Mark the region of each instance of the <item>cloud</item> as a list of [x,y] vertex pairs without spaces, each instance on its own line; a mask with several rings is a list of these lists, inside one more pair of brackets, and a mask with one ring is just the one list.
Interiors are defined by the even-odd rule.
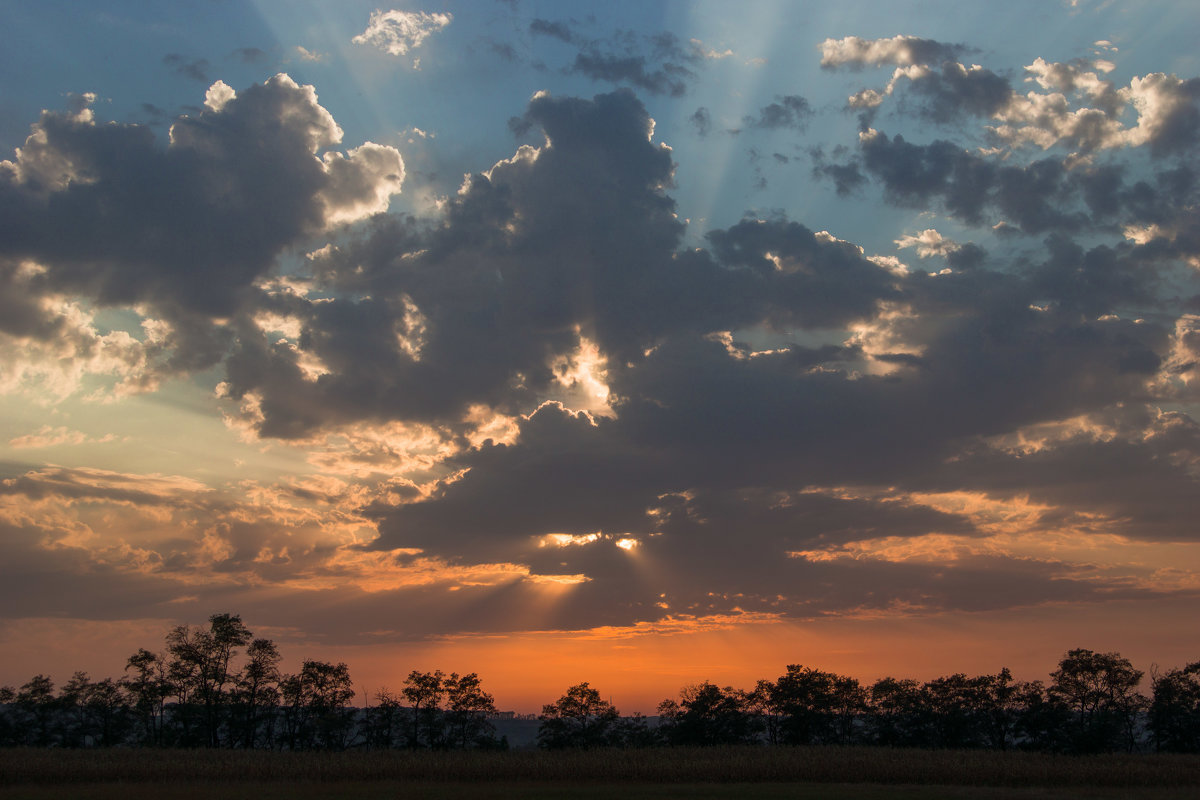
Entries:
[[[122,614],[130,607],[228,607],[358,641],[372,628],[400,641],[444,633],[673,626],[678,620],[936,614],[1193,594],[1200,566],[1148,563],[1139,547],[1167,542],[1178,555],[1193,545],[1200,434],[1188,410],[1197,397],[1197,178],[1188,161],[1190,82],[1166,76],[1110,88],[1095,64],[1037,62],[1026,74],[1036,95],[1061,93],[1105,116],[1140,106],[1145,127],[1126,112],[1119,136],[1141,136],[1150,159],[1064,135],[1048,151],[1001,136],[1023,102],[1003,74],[958,63],[964,47],[901,37],[833,42],[825,66],[893,66],[894,89],[896,134],[863,127],[855,141],[813,147],[813,170],[845,193],[878,187],[886,201],[918,212],[876,252],[783,212],[758,213],[690,235],[674,196],[679,165],[645,103],[629,87],[584,98],[537,92],[510,125],[529,143],[474,171],[427,219],[396,212],[389,203],[407,179],[401,152],[369,141],[345,147],[341,128],[310,88],[281,75],[246,89],[212,82],[196,115],[177,119],[165,146],[141,126],[98,123],[89,95],[38,119],[21,149],[0,166],[0,324],[6,388],[54,397],[79,391],[85,376],[105,376],[108,395],[148,388],[165,375],[223,371],[215,396],[233,433],[307,461],[307,477],[209,486],[186,478],[42,465],[10,472],[0,485],[5,600],[26,613]],[[704,56],[674,37],[617,36],[596,44],[549,21],[531,34],[569,40],[602,80],[669,95],[684,93]],[[784,94],[746,119],[746,128],[798,129],[815,114],[804,97]],[[84,443],[99,434],[56,424],[12,439],[14,448]],[[102,329],[98,309],[132,310],[130,330]],[[722,109],[703,107],[689,121],[702,135]],[[923,139],[927,122],[954,123]]]
[[[9,327],[13,334],[48,339],[62,328],[52,309],[62,294],[82,296],[101,306],[146,306],[152,317],[167,322],[165,341],[124,342],[118,360],[132,366],[140,349],[171,350],[157,361],[162,369],[194,369],[217,363],[230,333],[221,320],[231,315],[255,292],[254,284],[274,267],[276,256],[303,237],[383,211],[404,180],[403,160],[395,149],[367,142],[343,155],[332,148],[341,142],[342,130],[317,100],[315,91],[282,74],[238,93],[220,80],[209,87],[200,115],[175,119],[167,148],[157,147],[150,129],[137,125],[97,124],[87,97],[75,112],[45,112],[12,160],[0,162],[0,205],[5,209],[4,244],[0,248],[10,304],[21,304]],[[113,332],[92,346],[76,338],[76,351],[112,352],[120,335]],[[87,326],[83,321],[70,324],[77,331]]]
[[532,35],[544,36],[557,39],[566,43],[572,43],[574,40],[574,36],[567,24],[557,21],[550,21],[538,18],[534,18],[529,25],[529,30]]
[[868,39],[852,36],[839,39],[826,39],[820,45],[822,68],[833,69],[845,66],[853,68],[891,64],[902,67],[935,63],[954,59],[967,49],[964,45],[944,43],[912,36],[898,35],[890,38]]
[[680,97],[687,91],[687,81],[695,77],[695,73],[681,64],[665,63],[657,68],[651,67],[645,57],[640,55],[621,55],[591,51],[578,54],[570,70],[596,80],[618,83],[627,83],[652,93]]
[[189,60],[182,55],[172,53],[163,57],[162,62],[173,70],[177,74],[199,82],[209,82],[208,73],[212,66],[204,59]]
[[239,48],[234,51],[234,55],[240,59],[243,63],[250,64],[256,64],[264,62],[267,57],[267,53],[261,49],[256,47],[246,47],[244,48]]
[[801,130],[806,126],[808,118],[812,116],[813,112],[807,100],[799,95],[778,96],[775,102],[769,104],[761,109],[757,118],[753,117],[745,117],[745,125],[750,128],[771,129],[789,128]]
[[70,430],[64,426],[52,427],[48,425],[43,425],[33,433],[15,437],[8,442],[9,446],[17,449],[52,447],[65,444],[74,445],[89,443],[104,443],[115,440],[115,436],[111,434],[101,437],[92,437],[82,432]]
[[320,62],[326,60],[326,55],[321,53],[312,51],[302,46],[297,45],[295,48],[296,53],[302,61],[311,62]]
[[939,232],[933,229],[927,229],[915,235],[906,235],[895,241],[898,248],[903,249],[915,246],[917,255],[922,259],[937,256],[945,257],[960,250],[960,245],[943,237]]
[[722,58],[726,54],[707,49],[700,40],[683,41],[670,32],[640,35],[631,31],[617,31],[605,37],[589,38],[567,23],[536,18],[530,23],[529,31],[532,36],[551,38],[573,46],[576,52],[573,62],[563,67],[562,72],[584,75],[592,80],[634,87],[651,94],[678,97],[683,96],[698,76],[695,70],[708,60]]
[[[822,66],[829,69],[896,64],[891,80],[881,89],[867,87],[849,96],[848,107],[862,112],[865,127],[879,108],[902,87],[922,100],[920,115],[944,125],[974,116],[995,121],[986,129],[995,141],[1014,148],[1034,146],[1046,149],[1062,144],[1086,152],[1115,148],[1148,146],[1152,155],[1161,156],[1194,148],[1200,129],[1200,79],[1187,80],[1160,72],[1132,78],[1128,87],[1119,88],[1102,76],[1115,66],[1102,58],[1061,63],[1038,58],[1024,68],[1026,81],[1044,90],[1018,94],[1008,78],[979,65],[966,65],[956,60],[962,48],[906,37],[872,40],[851,37],[822,43]],[[1126,118],[1136,117],[1135,124],[1126,127]]]
[[353,43],[374,46],[391,55],[398,56],[407,54],[411,50],[419,48],[428,37],[451,24],[453,17],[450,13],[394,10],[385,11],[377,10],[371,13],[367,30],[351,39]]

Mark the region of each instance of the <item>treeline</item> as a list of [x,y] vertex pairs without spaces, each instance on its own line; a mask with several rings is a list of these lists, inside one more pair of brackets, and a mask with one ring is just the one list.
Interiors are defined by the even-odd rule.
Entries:
[[[1006,668],[993,675],[951,675],[923,683],[887,677],[866,686],[854,678],[792,664],[775,680],[762,680],[750,691],[701,682],[660,703],[657,717],[624,716],[586,682],[572,687],[539,715],[538,745],[546,749],[754,744],[779,745],[859,744],[895,747],[1021,749],[1068,753],[1135,751],[1200,752],[1200,662],[1151,675],[1149,697],[1137,691],[1145,675],[1119,654],[1078,649],[1067,652],[1047,683],[1016,681]],[[122,746],[297,750],[417,748],[442,750],[504,748],[508,742],[496,734],[494,700],[475,673],[411,672],[398,694],[384,688],[358,706],[347,664],[305,660],[297,674],[281,672],[279,648],[269,639],[255,638],[237,615],[217,614],[202,628],[179,626],[168,632],[162,652],[141,649],[129,658],[122,678],[95,680],[78,671],[56,692],[51,678],[40,674],[18,688],[0,686],[0,746],[102,747]]]
[[166,635],[164,652],[141,649],[129,658],[122,678],[93,681],[85,672],[76,672],[56,695],[51,678],[39,674],[18,689],[0,686],[0,745],[47,747],[126,746],[306,750],[343,750],[353,747],[469,748],[502,746],[488,718],[496,712],[492,696],[483,691],[477,675],[411,672],[398,696],[384,689],[376,693],[372,707],[355,708],[355,693],[347,664],[305,660],[297,674],[280,672],[280,651],[271,639],[255,638],[238,615],[212,615],[206,628],[175,627]]

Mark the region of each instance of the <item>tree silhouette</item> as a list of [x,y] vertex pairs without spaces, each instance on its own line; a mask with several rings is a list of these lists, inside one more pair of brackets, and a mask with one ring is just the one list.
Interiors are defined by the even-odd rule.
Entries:
[[545,705],[539,718],[540,722],[537,738],[539,747],[550,749],[575,748],[594,748],[608,743],[608,733],[620,716],[618,710],[587,683],[583,682],[569,688],[566,693],[554,703]]
[[429,673],[424,673],[414,670],[407,677],[402,693],[410,705],[411,721],[411,730],[409,741],[409,748],[429,747],[429,748],[441,747],[443,721],[441,713],[441,707],[446,693],[445,676],[440,670]]
[[142,648],[128,659],[125,670],[126,676],[120,680],[120,685],[132,701],[135,716],[140,724],[142,744],[156,746],[163,744],[163,728],[165,720],[165,702],[171,691],[167,665],[164,657]]
[[59,705],[54,695],[54,683],[48,675],[38,674],[20,687],[14,698],[14,703],[20,714],[18,722],[18,731],[23,731],[20,743],[35,746],[48,746],[54,743],[54,730],[55,715]]
[[929,740],[928,725],[930,712],[920,685],[914,680],[885,677],[873,684],[870,690],[871,713],[868,720],[874,742],[886,746],[926,746]]
[[447,703],[446,715],[447,731],[446,738],[448,746],[460,749],[466,749],[472,746],[490,746],[494,741],[494,727],[487,717],[496,712],[493,696],[482,689],[480,680],[475,672],[460,676],[453,672],[444,681]]
[[233,711],[231,725],[234,730],[230,737],[230,745],[239,744],[243,747],[255,748],[261,734],[268,746],[272,743],[274,731],[272,711],[278,706],[280,699],[278,684],[280,679],[279,664],[282,659],[273,640],[259,638],[252,641],[246,651],[247,661],[235,677],[231,698]]
[[1149,711],[1149,724],[1156,749],[1164,751],[1200,753],[1200,662],[1195,662],[1181,669],[1174,669],[1153,677],[1153,697]]
[[[221,744],[222,713],[228,702],[227,688],[233,680],[229,667],[237,648],[246,646],[253,636],[238,616],[225,613],[212,615],[209,620],[209,628],[194,630],[185,625],[174,628],[167,636],[167,649],[172,659],[168,671],[181,704],[197,704],[201,710],[200,721],[202,729],[199,734],[201,741],[214,748]],[[183,718],[186,739],[192,736],[189,715]]]
[[671,744],[700,746],[749,743],[756,739],[759,728],[758,721],[747,712],[749,696],[730,687],[721,688],[707,681],[700,684],[685,687],[680,691],[680,701],[666,700],[658,706],[664,738]]
[[[748,692],[707,682],[683,687],[677,699],[663,701],[657,726],[638,714],[625,719],[586,682],[572,686],[556,702],[543,706],[536,741],[541,748],[644,747],[666,744],[705,745],[744,743],[796,744],[849,744],[859,742],[892,747],[1017,748],[1055,752],[1093,753],[1153,747],[1161,751],[1200,752],[1200,661],[1166,671],[1152,670],[1153,701],[1136,691],[1144,674],[1118,653],[1073,649],[1061,659],[1048,684],[1015,681],[1009,669],[973,677],[959,672],[925,682],[887,677],[866,688],[853,678],[792,663],[776,681],[761,680]],[[343,750],[352,746],[457,749],[506,746],[495,738],[495,703],[476,673],[410,672],[400,693],[381,689],[362,713],[350,706],[356,694],[346,664],[306,660],[296,674],[280,675],[281,652],[270,639],[254,639],[237,614],[215,614],[205,627],[176,626],[168,631],[163,654],[142,648],[129,657],[120,681],[75,672],[57,692],[50,676],[39,673],[18,688],[0,687],[0,746],[92,747],[129,745]]]
[[780,717],[778,738],[781,742],[793,744],[848,744],[854,739],[854,723],[866,708],[867,692],[856,679],[797,665],[788,665],[786,673],[773,684],[768,683],[765,688],[769,696],[771,710]]
[[356,696],[346,663],[333,664],[314,660],[304,660],[300,673],[284,676],[280,682],[280,692],[284,707],[284,726],[290,749],[314,749],[343,750],[349,745],[353,731],[354,711],[346,706]]
[[1085,649],[1075,649],[1068,652],[1051,676],[1050,696],[1063,703],[1071,714],[1070,747],[1077,752],[1104,752],[1116,750],[1133,750],[1136,745],[1136,715],[1146,704],[1146,699],[1135,690],[1144,674],[1117,653],[1099,653]]

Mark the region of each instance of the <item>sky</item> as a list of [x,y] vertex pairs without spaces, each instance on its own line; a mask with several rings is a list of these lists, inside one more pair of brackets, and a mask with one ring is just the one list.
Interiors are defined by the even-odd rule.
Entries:
[[796,663],[872,679],[1012,671],[1042,680],[1071,647],[1120,652],[1144,670],[1200,660],[1200,60],[1195,2],[545,2],[4,2],[0,76],[0,683],[18,685],[35,674],[117,676],[138,647],[158,648],[168,628],[231,612],[279,644],[292,669],[305,657],[347,662],[360,690],[398,689],[410,670],[476,671],[501,707],[532,712],[586,680],[626,712],[644,711],[699,680],[748,688]]

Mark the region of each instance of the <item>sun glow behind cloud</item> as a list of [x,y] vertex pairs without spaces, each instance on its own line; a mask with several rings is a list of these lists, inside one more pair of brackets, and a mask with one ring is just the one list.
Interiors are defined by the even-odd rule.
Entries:
[[[0,253],[0,436],[10,455],[0,475],[0,545],[7,606],[24,615],[196,621],[229,606],[256,626],[324,647],[355,647],[376,681],[387,669],[368,643],[483,671],[466,657],[486,658],[531,709],[547,699],[512,662],[544,658],[540,681],[576,683],[594,666],[631,693],[639,671],[663,682],[641,707],[704,677],[747,685],[794,661],[866,675],[884,660],[914,671],[997,667],[930,660],[953,643],[986,649],[990,637],[1029,622],[1041,651],[1016,655],[1044,667],[1069,642],[1052,631],[1105,631],[1097,621],[1120,605],[1123,642],[1168,642],[1168,620],[1185,619],[1200,583],[1194,526],[1198,456],[1196,274],[1195,71],[1172,39],[1070,50],[1063,40],[990,9],[968,30],[953,13],[902,19],[871,9],[880,38],[865,38],[860,8],[754,3],[732,16],[720,5],[612,8],[585,19],[539,19],[506,4],[485,15],[453,4],[437,11],[258,6],[256,25],[194,23],[196,52],[137,67],[164,87],[123,78],[81,48],[86,80],[61,102],[41,78],[22,82],[13,107],[34,101],[0,166],[0,184],[15,221]],[[113,40],[119,63],[162,48],[146,26],[102,26]],[[1118,41],[1113,10],[1046,17],[1086,29],[1086,42]],[[1136,624],[1137,603],[1163,612],[1153,635]],[[18,619],[3,630],[47,645]],[[875,634],[895,650],[883,656],[863,642]]]

